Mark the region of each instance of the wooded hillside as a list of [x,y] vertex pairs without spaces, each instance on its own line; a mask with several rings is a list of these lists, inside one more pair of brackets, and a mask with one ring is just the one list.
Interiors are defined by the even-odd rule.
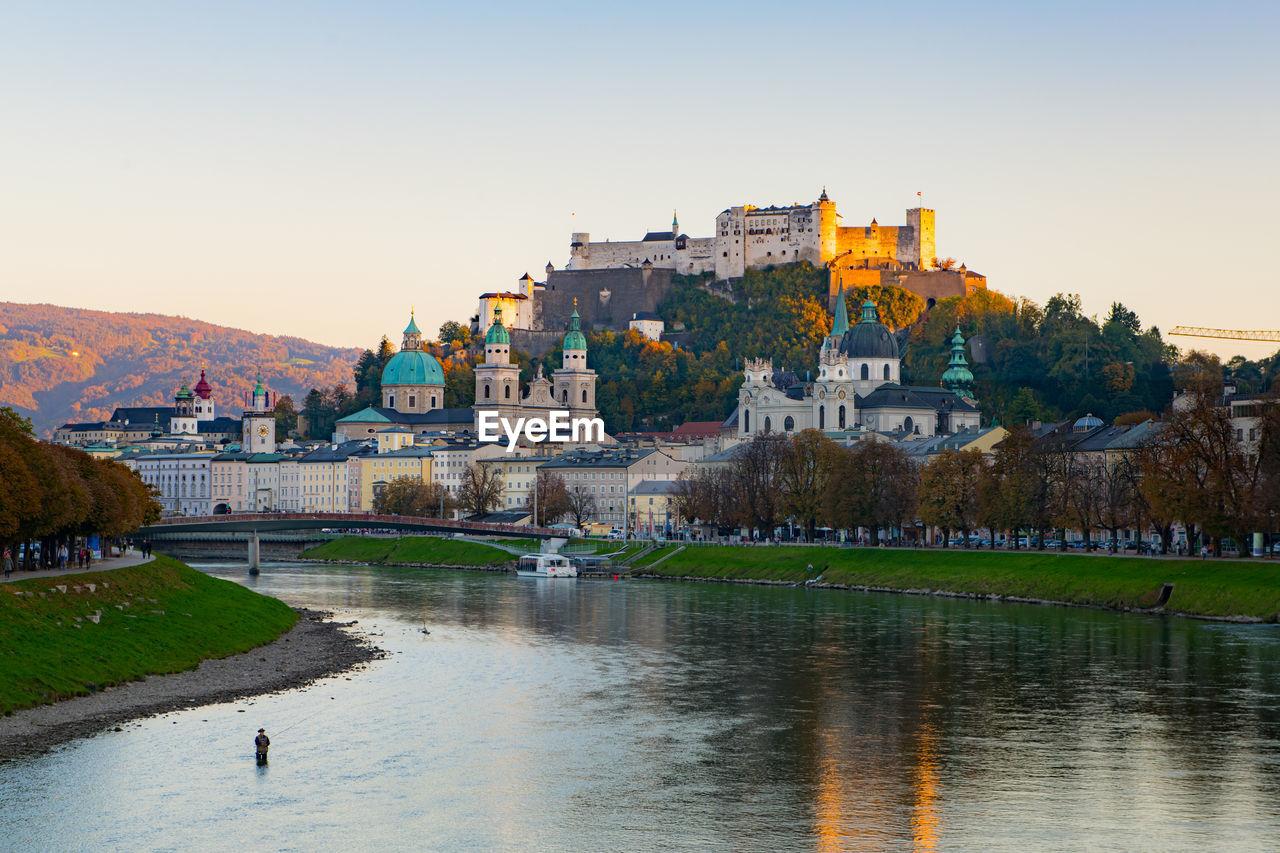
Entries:
[[257,334],[180,317],[152,314],[114,313],[56,306],[0,302],[0,405],[8,405],[31,419],[37,435],[44,435],[63,422],[107,419],[117,405],[171,405],[173,394],[184,381],[194,385],[202,368],[207,371],[220,412],[239,413],[242,398],[253,386],[258,368],[271,391],[301,400],[311,388],[351,382],[351,370],[360,350],[327,347],[297,338]]

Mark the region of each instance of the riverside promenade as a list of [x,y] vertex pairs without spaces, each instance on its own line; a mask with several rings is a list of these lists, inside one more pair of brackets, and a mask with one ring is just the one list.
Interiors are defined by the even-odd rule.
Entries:
[[7,580],[0,572],[0,582],[12,582],[47,577],[62,577],[93,572],[105,571],[139,565],[152,561],[154,556],[144,556],[140,551],[130,550],[121,556],[95,561],[91,567],[83,569],[70,567],[65,570],[54,569],[31,571],[23,571],[15,570]]

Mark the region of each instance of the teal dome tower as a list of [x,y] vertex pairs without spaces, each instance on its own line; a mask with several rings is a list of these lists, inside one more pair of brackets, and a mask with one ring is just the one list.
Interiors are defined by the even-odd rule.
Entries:
[[964,398],[973,399],[971,387],[974,380],[973,374],[969,368],[965,354],[965,339],[957,326],[955,333],[952,339],[951,356],[948,367],[941,377],[942,386]]
[[443,407],[444,373],[439,362],[428,352],[423,349],[422,336],[411,310],[411,319],[405,330],[401,350],[389,359],[383,370],[381,380],[383,402],[387,408],[406,413],[422,413]]

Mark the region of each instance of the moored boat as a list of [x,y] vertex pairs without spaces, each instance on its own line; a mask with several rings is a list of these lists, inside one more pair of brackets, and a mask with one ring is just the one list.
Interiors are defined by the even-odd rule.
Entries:
[[517,575],[524,577],[577,577],[578,571],[566,556],[553,553],[528,554],[519,558],[517,566]]

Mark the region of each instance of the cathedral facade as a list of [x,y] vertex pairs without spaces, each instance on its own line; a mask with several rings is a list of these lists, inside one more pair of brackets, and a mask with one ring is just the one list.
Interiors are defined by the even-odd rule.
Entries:
[[576,307],[570,318],[570,328],[563,341],[562,366],[553,371],[550,378],[544,375],[541,366],[525,388],[521,387],[519,365],[512,362],[509,331],[503,326],[501,309],[497,310],[486,334],[483,363],[475,367],[475,427],[478,433],[481,412],[493,412],[502,421],[514,426],[516,421],[533,417],[547,419],[552,411],[568,411],[570,418],[596,418],[598,414],[595,401],[598,376],[587,365],[587,341],[580,328],[580,320]]
[[775,371],[768,360],[748,359],[744,370],[745,380],[739,392],[738,433],[743,440],[762,433],[791,433],[810,428],[831,433],[857,429],[924,437],[980,428],[980,413],[968,390],[973,378],[964,359],[964,341],[957,328],[951,364],[943,378],[947,387],[907,386],[901,385],[899,348],[893,333],[879,321],[876,306],[869,300],[863,303],[860,322],[850,326],[843,291],[839,291],[832,329],[820,348],[816,381],[801,381],[793,372]]

